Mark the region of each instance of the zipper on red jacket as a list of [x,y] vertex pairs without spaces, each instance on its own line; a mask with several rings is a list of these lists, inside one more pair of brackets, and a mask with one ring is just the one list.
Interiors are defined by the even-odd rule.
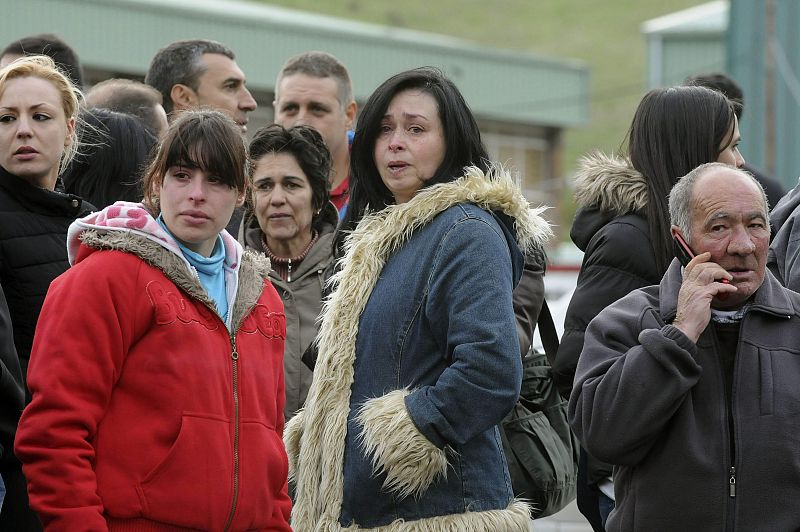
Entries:
[[239,354],[236,347],[235,333],[231,332],[230,337],[232,349],[231,357],[232,361],[232,376],[234,411],[234,437],[233,460],[233,498],[230,513],[226,522],[224,529],[226,531],[230,530],[236,509],[238,500],[239,482],[239,406],[238,383],[238,364]]

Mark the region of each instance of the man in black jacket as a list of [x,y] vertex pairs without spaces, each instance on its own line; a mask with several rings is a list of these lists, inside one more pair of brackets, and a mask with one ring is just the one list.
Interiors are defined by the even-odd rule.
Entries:
[[696,530],[799,530],[800,518],[795,501],[800,497],[800,341],[800,295],[785,288],[766,270],[769,218],[765,193],[752,175],[720,163],[709,163],[690,172],[671,190],[669,204],[673,235],[682,235],[697,255],[684,268],[676,258],[658,285],[637,290],[602,311],[588,326],[569,405],[570,423],[589,453],[613,465],[616,506],[606,524],[608,532]]

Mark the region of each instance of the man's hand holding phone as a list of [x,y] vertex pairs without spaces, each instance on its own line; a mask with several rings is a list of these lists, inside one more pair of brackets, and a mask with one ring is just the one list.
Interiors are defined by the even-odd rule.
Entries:
[[711,315],[711,303],[714,298],[723,299],[727,294],[736,292],[737,288],[729,283],[733,276],[716,263],[710,261],[711,255],[708,251],[690,259],[683,270],[683,279],[678,297],[676,317],[673,324],[695,343],[709,322]]

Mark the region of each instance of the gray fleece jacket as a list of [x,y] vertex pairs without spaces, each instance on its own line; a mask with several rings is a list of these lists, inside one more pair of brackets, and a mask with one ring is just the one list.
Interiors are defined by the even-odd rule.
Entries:
[[800,291],[800,223],[796,223],[800,208],[800,184],[784,196],[770,212],[770,223],[775,232],[769,250],[767,266],[779,281],[787,287],[795,291]]
[[[786,289],[768,272],[741,324],[733,381],[732,401],[728,404],[718,342],[712,326],[707,327],[696,344],[671,324],[676,314],[678,289],[682,280],[679,262],[675,259],[659,285],[636,290],[601,312],[587,329],[569,407],[570,423],[590,454],[615,465],[616,507],[605,526],[609,532],[630,531],[724,530],[729,531],[787,531],[800,529],[800,402],[800,295]],[[729,431],[729,411],[733,420],[733,435]]]

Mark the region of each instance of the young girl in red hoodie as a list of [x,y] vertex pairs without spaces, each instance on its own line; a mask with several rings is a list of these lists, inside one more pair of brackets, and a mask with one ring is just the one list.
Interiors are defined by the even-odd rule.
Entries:
[[144,179],[144,204],[120,202],[75,222],[67,234],[71,269],[53,282],[44,304],[32,351],[28,383],[33,397],[20,422],[15,448],[28,479],[31,504],[48,530],[114,531],[243,530],[289,530],[290,500],[287,493],[287,459],[282,443],[284,398],[283,355],[286,323],[281,300],[267,279],[269,260],[243,250],[224,229],[235,207],[244,202],[247,185],[247,151],[235,123],[216,111],[189,111],[177,118],[167,131]]

